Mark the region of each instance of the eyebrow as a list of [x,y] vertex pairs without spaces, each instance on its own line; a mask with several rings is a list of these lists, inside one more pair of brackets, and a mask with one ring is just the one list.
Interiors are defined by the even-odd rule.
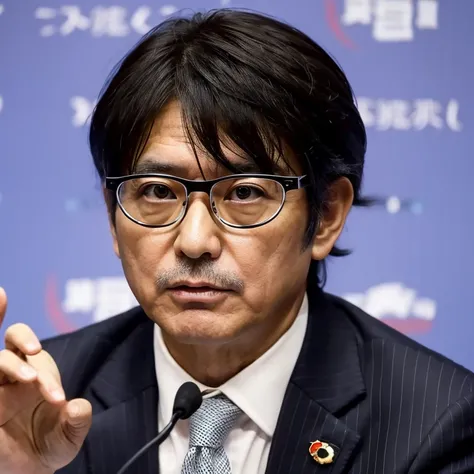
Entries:
[[133,170],[133,174],[161,173],[162,174],[181,174],[187,171],[186,167],[181,166],[174,164],[152,160],[146,160],[139,162]]
[[[179,176],[185,176],[188,171],[188,167],[170,163],[158,161],[150,159],[145,159],[137,164],[132,174],[145,174],[150,173],[167,174]],[[237,169],[238,173],[243,173],[254,174],[260,173],[260,170],[256,164],[250,161],[248,161],[241,163],[232,163]],[[286,174],[280,166],[276,165],[274,170],[279,174]]]

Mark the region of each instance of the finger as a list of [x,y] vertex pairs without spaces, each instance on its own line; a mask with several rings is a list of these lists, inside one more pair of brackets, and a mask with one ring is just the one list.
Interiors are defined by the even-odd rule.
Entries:
[[42,350],[41,343],[31,328],[25,324],[21,323],[17,323],[8,327],[5,333],[5,347],[15,352],[20,352],[26,355],[34,355],[38,353]]
[[61,381],[59,370],[54,360],[49,353],[43,350],[41,352],[35,355],[27,357],[28,364],[32,366],[36,370],[38,374],[36,382],[41,393],[45,400],[51,403],[60,403],[65,400],[65,396]]
[[29,364],[25,362],[12,352],[6,349],[1,351],[0,352],[0,385],[7,384],[5,383],[21,382],[25,383],[34,381],[37,377],[37,371]]
[[1,286],[0,289],[0,328],[2,324],[6,313],[7,303],[7,296],[5,291]]
[[12,352],[8,350],[0,351],[0,375],[3,374],[0,385],[4,385],[8,383],[20,382],[27,383],[35,382],[37,388],[45,400],[53,404],[62,403],[65,399],[65,394],[61,384],[59,373],[53,360],[49,354],[44,351],[37,355],[28,358],[28,363],[25,362]]
[[38,388],[45,400],[53,404],[59,404],[65,401],[65,395],[64,390],[61,384],[53,374],[47,370],[38,371],[37,381]]

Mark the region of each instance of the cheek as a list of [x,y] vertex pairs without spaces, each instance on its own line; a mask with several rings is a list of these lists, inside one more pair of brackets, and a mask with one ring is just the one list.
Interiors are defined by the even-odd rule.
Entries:
[[117,219],[116,224],[116,237],[123,269],[126,277],[132,290],[139,300],[141,296],[151,295],[155,290],[155,286],[153,283],[156,277],[158,265],[165,266],[165,260],[167,255],[171,240],[166,234],[159,234],[151,229],[139,226],[126,219],[128,222],[123,219]]
[[249,291],[257,292],[263,297],[267,297],[297,283],[301,286],[301,281],[306,279],[306,275],[311,259],[311,249],[303,250],[303,245],[306,221],[301,218],[300,220],[292,219],[291,222],[277,219],[272,223],[254,230],[251,235],[241,236],[238,245],[234,245],[233,259],[237,262],[241,275],[248,284]]

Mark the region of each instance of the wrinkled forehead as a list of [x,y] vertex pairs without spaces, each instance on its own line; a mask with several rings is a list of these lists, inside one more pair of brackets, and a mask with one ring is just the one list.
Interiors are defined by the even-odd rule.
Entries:
[[[252,158],[241,149],[227,136],[221,130],[218,145],[221,151],[222,158],[217,158],[212,150],[208,150],[188,133],[183,120],[181,108],[178,102],[171,102],[156,119],[140,156],[133,166],[132,173],[164,173],[191,179],[211,179],[221,176],[236,173],[259,173],[263,171],[257,160]],[[281,154],[269,150],[273,164],[272,174],[291,175],[301,172],[301,167],[293,153],[283,144]]]

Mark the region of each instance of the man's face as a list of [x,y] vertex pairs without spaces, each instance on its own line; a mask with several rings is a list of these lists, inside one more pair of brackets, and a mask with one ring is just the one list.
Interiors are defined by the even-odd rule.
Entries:
[[[212,215],[208,196],[203,193],[191,193],[186,216],[177,224],[163,228],[147,228],[130,221],[117,206],[115,227],[112,228],[115,250],[122,262],[126,277],[134,294],[148,316],[158,324],[167,336],[184,343],[213,344],[230,343],[252,332],[265,332],[276,330],[287,315],[297,310],[306,288],[306,278],[311,259],[311,247],[303,251],[304,234],[309,216],[304,189],[287,192],[286,202],[277,218],[263,226],[249,229],[231,228],[217,221]],[[178,103],[171,103],[158,119],[144,151],[138,163],[151,162],[164,163],[185,171],[167,173],[193,180],[203,179],[198,164],[182,127],[180,109]],[[204,156],[198,155],[206,179],[217,178],[229,173]],[[189,288],[185,283],[224,286],[224,291],[211,292],[204,288]],[[227,149],[227,158],[234,163],[242,162],[242,158]],[[301,171],[296,163],[291,163],[297,172]],[[168,288],[179,282],[180,288]]]

